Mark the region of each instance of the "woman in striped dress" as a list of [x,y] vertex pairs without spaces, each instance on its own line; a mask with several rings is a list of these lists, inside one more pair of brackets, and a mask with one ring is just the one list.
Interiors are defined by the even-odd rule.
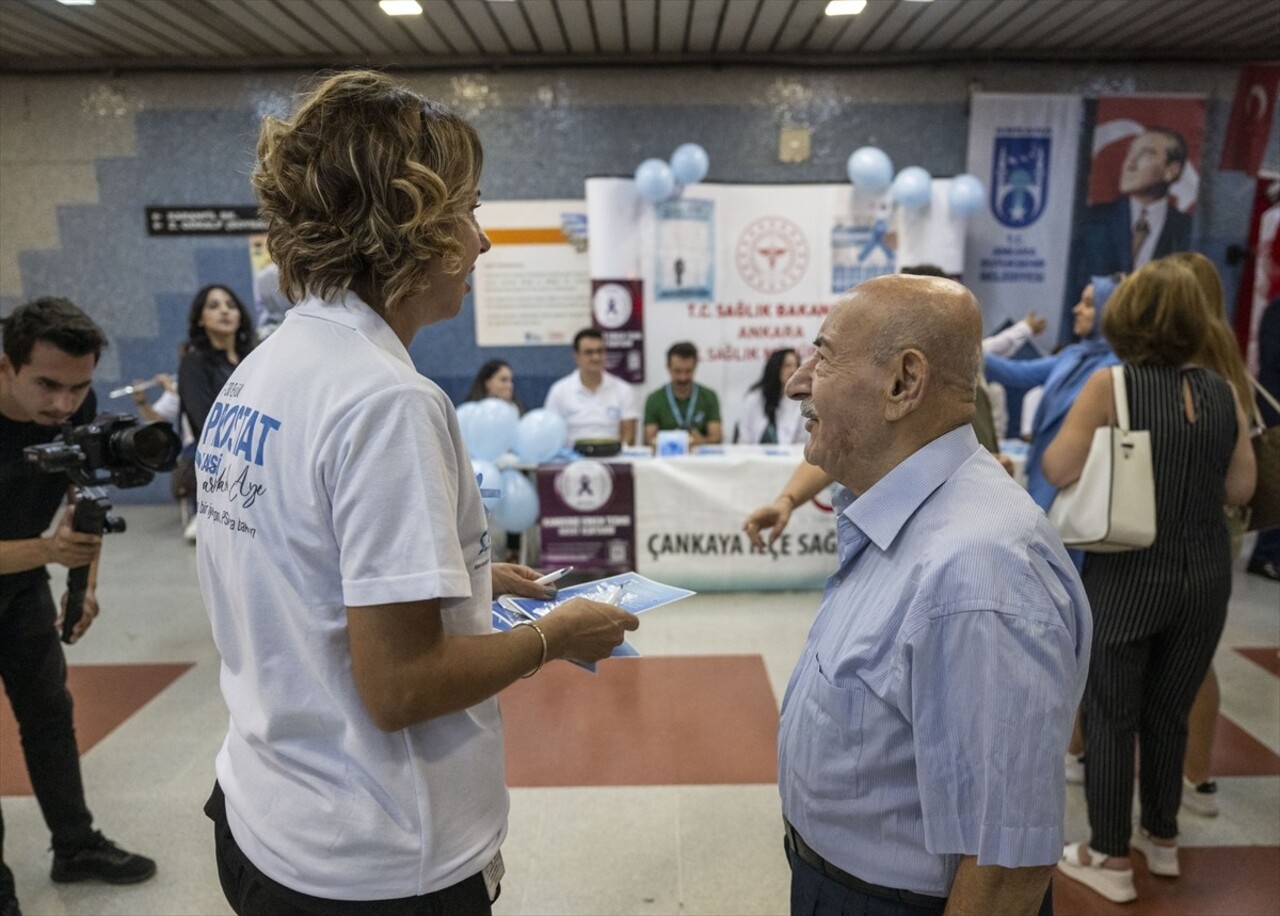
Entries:
[[[1219,375],[1193,363],[1206,333],[1206,312],[1197,278],[1184,266],[1163,259],[1144,266],[1120,285],[1103,318],[1103,332],[1123,362],[1132,428],[1151,431],[1157,514],[1157,539],[1147,550],[1087,555],[1082,576],[1095,615],[1091,668],[1081,709],[1086,746],[1085,790],[1093,839],[1066,846],[1059,870],[1118,903],[1136,898],[1129,847],[1142,852],[1153,875],[1178,875],[1176,840],[1189,709],[1207,670],[1223,627],[1231,586],[1230,545],[1222,505],[1242,505],[1252,496],[1256,474],[1246,418],[1230,385]],[[1095,429],[1115,423],[1110,369],[1092,375],[1044,457],[1045,478],[1059,489],[1079,479]],[[1135,738],[1139,739],[1141,830],[1133,835],[1130,819]]]

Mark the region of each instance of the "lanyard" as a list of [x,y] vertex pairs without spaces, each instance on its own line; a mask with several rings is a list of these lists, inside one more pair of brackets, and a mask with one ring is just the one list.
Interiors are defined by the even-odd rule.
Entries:
[[677,428],[686,430],[690,429],[696,407],[699,394],[698,384],[694,384],[692,394],[688,402],[687,410],[683,415],[679,409],[674,395],[672,386],[669,382],[665,387],[666,394],[668,402],[677,424]]

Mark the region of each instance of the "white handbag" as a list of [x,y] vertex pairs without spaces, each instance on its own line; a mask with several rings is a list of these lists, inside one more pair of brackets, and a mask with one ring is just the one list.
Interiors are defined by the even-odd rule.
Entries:
[[1050,508],[1049,517],[1068,548],[1103,553],[1147,548],[1154,542],[1156,534],[1156,509],[1150,433],[1145,430],[1131,430],[1123,365],[1111,369],[1117,422],[1115,426],[1099,427],[1095,432],[1082,474],[1076,482],[1060,490]]

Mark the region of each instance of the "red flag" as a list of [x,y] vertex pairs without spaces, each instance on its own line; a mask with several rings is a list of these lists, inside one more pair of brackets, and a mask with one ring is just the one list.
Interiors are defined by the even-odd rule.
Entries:
[[1220,166],[1220,170],[1240,170],[1252,175],[1258,171],[1265,151],[1276,105],[1277,88],[1280,84],[1280,66],[1251,65],[1242,67],[1226,132]]

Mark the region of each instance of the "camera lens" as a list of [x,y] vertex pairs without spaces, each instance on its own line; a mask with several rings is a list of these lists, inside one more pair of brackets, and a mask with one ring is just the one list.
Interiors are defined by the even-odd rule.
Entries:
[[172,469],[181,450],[181,440],[168,424],[159,422],[135,426],[119,433],[118,452],[131,462],[154,471],[167,471]]

